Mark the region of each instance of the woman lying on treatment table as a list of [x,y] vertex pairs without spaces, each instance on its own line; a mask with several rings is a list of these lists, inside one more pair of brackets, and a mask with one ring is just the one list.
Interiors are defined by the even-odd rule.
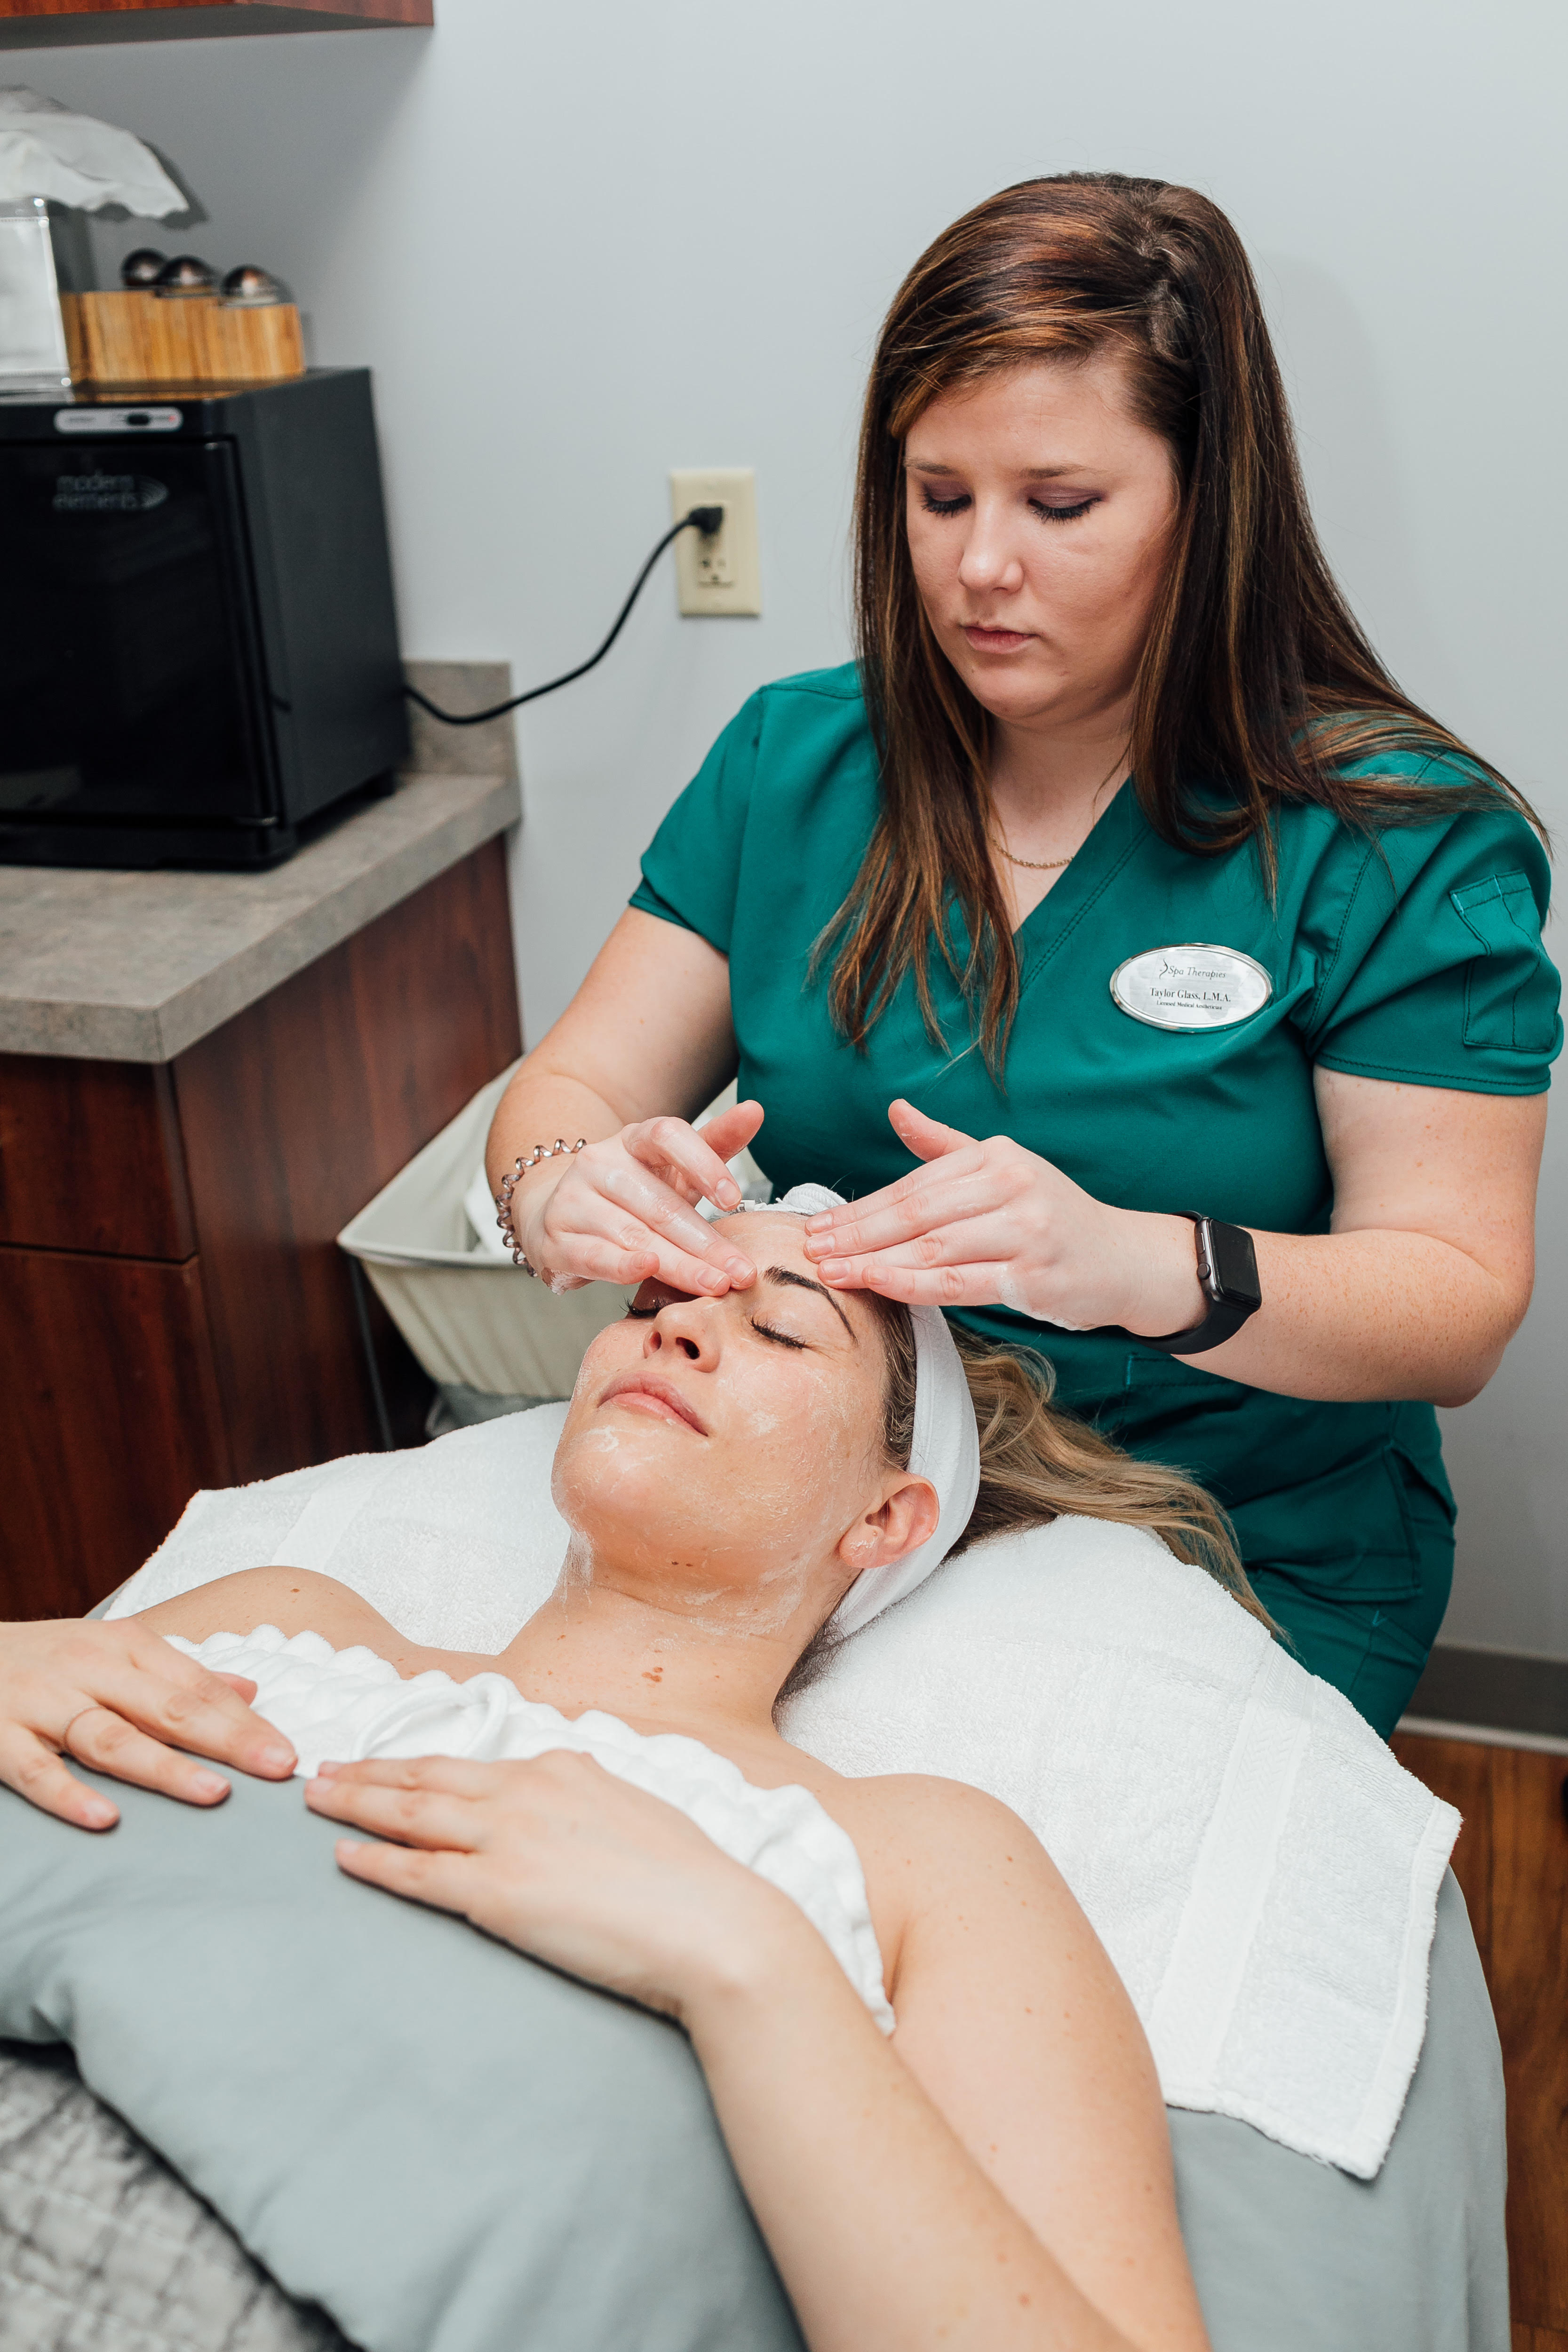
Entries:
[[[498,1659],[418,1648],[333,1579],[276,1567],[228,1577],[119,1625],[9,1627],[0,1638],[0,1775],[64,1817],[100,1827],[109,1808],[68,1777],[63,1754],[203,1802],[195,1765],[154,1745],[173,1682],[186,1713],[174,1737],[212,1754],[211,1699],[237,1717],[252,1689],[308,1763],[340,1670],[408,1705],[401,1676],[510,1677],[518,1720],[545,1749],[552,1708],[585,1735],[595,1711],[619,1718],[605,1740],[672,1760],[736,1808],[784,1807],[773,1842],[796,1850],[779,1870],[798,1901],[676,1807],[574,1752],[515,1761],[382,1760],[323,1769],[306,1792],[313,1809],[385,1843],[342,1844],[342,1867],[386,1889],[456,1913],[538,1958],[678,2019],[700,2056],[735,2166],[812,2347],[1041,2347],[1197,2352],[1206,2342],[1177,2226],[1163,2101],[1144,2037],[1118,1978],[1051,1861],[1016,1816],[973,1789],[931,1778],[843,1780],[778,1737],[772,1708],[804,1654],[856,1586],[879,1606],[959,1541],[1071,1509],[1139,1521],[1237,1579],[1220,1519],[1202,1494],[1055,1417],[1011,1359],[976,1359],[965,1369],[984,1431],[979,1448],[953,1342],[937,1312],[820,1288],[804,1252],[801,1216],[759,1212],[745,1232],[762,1279],[749,1290],[696,1300],[650,1284],[585,1358],[554,1464],[554,1496],[574,1536],[556,1591]],[[831,1878],[842,1915],[833,1945],[806,1915],[811,1867]],[[243,1678],[236,1694],[199,1671],[217,1659]],[[204,1645],[187,1664],[148,1634]]]

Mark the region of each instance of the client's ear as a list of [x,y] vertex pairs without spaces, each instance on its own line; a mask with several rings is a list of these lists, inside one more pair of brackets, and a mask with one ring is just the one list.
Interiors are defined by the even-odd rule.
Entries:
[[892,1491],[879,1507],[868,1510],[851,1524],[837,1547],[837,1557],[854,1577],[873,1567],[890,1564],[921,1547],[935,1532],[940,1516],[939,1499],[929,1480],[910,1477]]

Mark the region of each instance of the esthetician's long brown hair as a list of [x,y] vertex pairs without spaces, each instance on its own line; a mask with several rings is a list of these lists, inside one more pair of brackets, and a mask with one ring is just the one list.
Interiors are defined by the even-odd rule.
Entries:
[[[1163,839],[1213,856],[1252,838],[1273,887],[1272,812],[1279,803],[1313,802],[1363,827],[1505,802],[1538,820],[1507,782],[1399,690],[1366,639],[1327,567],[1305,499],[1288,405],[1249,264],[1235,229],[1214,204],[1190,188],[1116,174],[1070,174],[1020,183],[983,203],[937,238],[900,289],[880,336],[866,399],[860,444],[856,530],[858,656],[880,768],[882,812],[852,891],[818,945],[834,959],[830,1007],[843,1033],[859,1047],[911,968],[928,1029],[939,1038],[928,973],[931,939],[963,982],[987,1061],[999,1070],[1017,996],[1017,962],[988,844],[990,720],[937,647],[915,586],[904,521],[903,439],[937,395],[1022,362],[1080,361],[1109,346],[1123,353],[1134,414],[1169,443],[1181,486],[1174,543],[1137,679],[1130,758],[1142,808]],[[1472,781],[1428,786],[1405,776],[1344,776],[1346,763],[1405,750],[1464,758]],[[948,894],[961,908],[968,950],[956,952]],[[1221,805],[1194,798],[1197,781],[1221,786]]]

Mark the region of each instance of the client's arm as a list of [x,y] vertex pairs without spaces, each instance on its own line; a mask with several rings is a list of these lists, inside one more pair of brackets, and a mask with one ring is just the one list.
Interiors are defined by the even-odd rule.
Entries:
[[[457,1912],[546,1961],[676,2017],[690,2034],[742,2181],[815,2352],[1202,2352],[1206,2341],[1177,2231],[1163,2113],[1149,2053],[1126,1996],[1077,1906],[1030,1832],[1002,1806],[948,1783],[920,1783],[919,1831],[903,1805],[902,1864],[916,1893],[890,1990],[900,2023],[895,2042],[885,2042],[824,1940],[793,1902],[715,1848],[686,1817],[572,1754],[485,1767],[442,1759],[339,1767],[310,1787],[314,1809],[402,1843],[340,1846],[343,1867],[389,1889]],[[899,1867],[897,1831],[879,1859]]]
[[971,1789],[923,1783],[919,1841],[904,1839],[904,1865],[921,1886],[889,1988],[899,2023],[891,2046],[879,2036],[821,1940],[799,1929],[752,1950],[738,1980],[706,1988],[686,2018],[737,2168],[815,2352],[964,2347],[964,2352],[1198,2352],[1207,2343],[1177,2225],[1168,2135],[1153,2063],[1130,2000],[1082,1913],[1030,1832],[1012,1813]]
[[195,1804],[213,1805],[228,1793],[228,1782],[194,1759],[199,1755],[270,1780],[288,1777],[296,1759],[287,1741],[246,1703],[255,1693],[254,1683],[205,1671],[132,1619],[111,1623],[62,1619],[0,1624],[0,1782],[64,1821],[95,1831],[113,1826],[120,1815],[110,1799],[74,1778],[64,1759]]

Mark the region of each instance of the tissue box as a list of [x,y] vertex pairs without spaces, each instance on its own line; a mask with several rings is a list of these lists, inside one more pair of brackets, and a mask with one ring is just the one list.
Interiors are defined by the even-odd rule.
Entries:
[[66,381],[67,352],[63,339],[47,205],[41,199],[11,205],[0,197],[0,384],[8,388],[59,386]]

